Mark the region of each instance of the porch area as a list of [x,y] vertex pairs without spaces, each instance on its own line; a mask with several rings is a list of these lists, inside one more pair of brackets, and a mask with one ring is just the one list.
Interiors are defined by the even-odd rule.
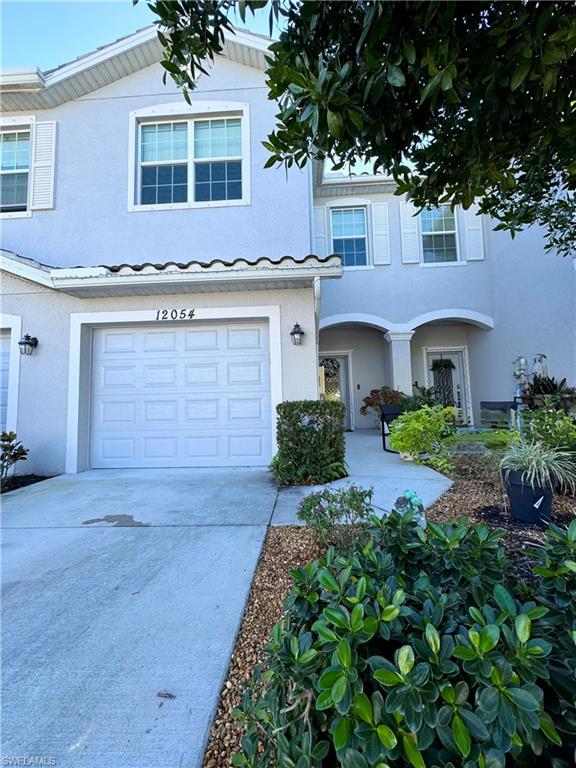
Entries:
[[353,484],[374,490],[374,504],[378,511],[387,511],[392,508],[397,498],[407,490],[416,491],[426,509],[451,487],[452,481],[428,467],[404,461],[396,454],[383,451],[380,431],[375,429],[365,429],[346,433],[346,462],[350,476],[323,486],[303,486],[284,488],[279,491],[270,525],[287,525],[300,524],[297,515],[297,505],[308,493],[328,487],[334,489]]
[[362,415],[363,399],[373,390],[386,386],[409,395],[416,394],[422,389],[433,389],[436,402],[455,407],[457,423],[463,426],[472,426],[480,424],[480,400],[488,399],[484,367],[476,363],[475,353],[490,333],[493,324],[490,317],[460,310],[447,310],[424,314],[400,325],[381,317],[362,315],[341,315],[321,320],[319,343],[320,387],[324,396],[342,401],[347,409],[347,428],[351,430],[368,430],[378,428],[379,420],[372,410]]

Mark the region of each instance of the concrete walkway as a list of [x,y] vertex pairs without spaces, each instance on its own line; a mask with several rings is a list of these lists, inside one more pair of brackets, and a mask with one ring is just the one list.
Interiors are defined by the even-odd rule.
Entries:
[[298,524],[296,509],[299,501],[312,491],[325,487],[335,488],[344,487],[352,483],[362,487],[374,489],[374,504],[381,512],[390,510],[399,496],[406,490],[417,491],[425,507],[429,506],[451,487],[452,481],[426,466],[402,461],[397,454],[382,451],[381,434],[375,430],[363,430],[346,434],[346,457],[349,474],[347,478],[322,486],[285,488],[280,490],[271,525]]
[[[312,488],[278,490],[265,469],[226,469],[98,470],[55,478],[11,493],[2,498],[3,637],[2,758],[54,758],[56,766],[85,768],[195,768],[200,765],[210,725],[218,700],[268,524],[296,523],[296,503]],[[382,453],[377,434],[354,433],[348,436],[348,463],[352,476],[345,481],[374,487],[376,505],[387,509],[406,488],[415,489],[428,505],[451,484],[432,470],[400,462],[396,455]]]

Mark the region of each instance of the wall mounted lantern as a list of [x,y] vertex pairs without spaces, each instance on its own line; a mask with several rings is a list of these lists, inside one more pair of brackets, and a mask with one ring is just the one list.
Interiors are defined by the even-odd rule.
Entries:
[[29,335],[30,334],[25,334],[22,339],[18,342],[20,353],[23,355],[31,355],[38,345],[38,339]]
[[293,327],[290,333],[291,338],[293,345],[301,345],[305,332],[297,322]]

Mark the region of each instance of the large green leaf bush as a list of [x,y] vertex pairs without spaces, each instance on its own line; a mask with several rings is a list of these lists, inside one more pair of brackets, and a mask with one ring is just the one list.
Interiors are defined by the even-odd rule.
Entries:
[[233,713],[247,725],[240,752],[233,758],[234,765],[251,767],[310,768],[317,766],[352,768],[502,768],[512,765],[563,768],[573,764],[576,739],[575,679],[576,661],[576,520],[567,531],[551,526],[545,546],[532,553],[540,586],[533,588],[512,579],[501,542],[502,532],[492,532],[485,526],[469,526],[464,518],[451,524],[418,526],[412,513],[393,512],[384,520],[373,518],[369,537],[364,536],[344,551],[329,548],[324,557],[292,572],[293,587],[287,599],[284,620],[274,628],[266,660],[244,691],[242,703]]
[[277,406],[277,438],[278,450],[272,461],[271,470],[279,485],[308,484],[320,484],[346,476],[344,427],[345,407],[341,402],[322,400],[305,400],[301,401],[284,401]]

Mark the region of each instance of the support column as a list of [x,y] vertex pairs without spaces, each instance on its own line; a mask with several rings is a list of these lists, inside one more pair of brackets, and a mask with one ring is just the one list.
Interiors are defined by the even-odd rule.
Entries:
[[384,337],[390,346],[390,359],[392,371],[392,376],[393,388],[401,391],[408,395],[412,395],[413,383],[411,359],[411,347],[410,343],[415,331],[409,331],[407,332],[387,332]]

